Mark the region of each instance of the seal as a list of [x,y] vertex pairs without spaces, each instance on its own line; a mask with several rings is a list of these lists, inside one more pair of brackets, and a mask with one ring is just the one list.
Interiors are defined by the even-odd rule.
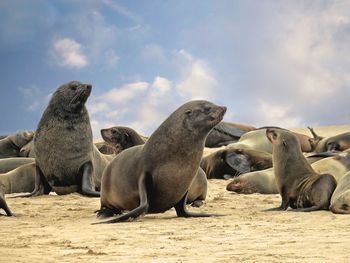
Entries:
[[95,142],[94,144],[101,153],[106,154],[114,154],[115,152],[113,148],[114,147],[109,146],[106,142]]
[[22,165],[35,162],[35,160],[34,158],[30,158],[12,157],[14,158],[10,158],[0,159],[0,173],[5,173],[10,171]]
[[207,101],[200,100],[187,102],[172,113],[158,128],[151,136],[144,145],[140,145],[129,148],[117,155],[105,169],[102,178],[101,199],[101,207],[98,216],[110,216],[114,213],[119,214],[124,210],[131,211],[116,218],[102,223],[112,223],[121,222],[136,218],[146,213],[162,213],[174,206],[178,217],[200,217],[213,215],[187,212],[186,205],[189,188],[198,171],[199,165],[203,152],[205,139],[210,130],[221,121],[226,111],[226,107],[221,107]]
[[191,186],[189,187],[187,200],[187,204],[192,204],[190,205],[194,207],[198,207],[202,206],[203,202],[206,198],[207,194],[207,177],[205,173],[201,167],[199,167],[197,173],[192,182]]
[[108,128],[104,129],[101,129],[101,134],[103,139],[107,144],[113,148],[115,153],[117,154],[126,149],[136,145],[141,145],[145,143],[146,139],[145,138],[147,137],[142,136],[139,134],[133,129],[128,127],[122,126],[116,126]]
[[33,139],[34,133],[31,131],[20,131],[18,132],[10,135],[5,138],[0,140],[0,158],[2,158],[19,157],[21,148]]
[[266,129],[266,135],[273,145],[273,166],[275,177],[279,192],[282,198],[282,202],[280,206],[276,208],[268,209],[268,211],[281,210],[286,210],[289,206],[296,211],[302,211],[306,212],[318,210],[328,210],[331,196],[336,186],[336,181],[332,175],[328,174],[319,174],[314,171],[302,153],[300,143],[296,135],[287,130],[272,128]]
[[52,190],[59,194],[65,194],[77,191],[84,195],[91,196],[99,196],[99,192],[95,191],[93,183],[94,172],[93,161],[93,147],[92,132],[88,113],[85,104],[91,92],[92,86],[76,81],[72,81],[59,87],[52,96],[50,101],[41,118],[35,133],[34,144],[34,150],[36,161],[36,180],[34,191],[30,194],[25,196],[31,196],[36,195],[42,187],[44,194],[48,194]]
[[231,122],[226,122],[222,121],[211,130],[206,139],[205,146],[205,147],[209,147],[211,148],[224,146],[238,141],[241,136],[245,133],[257,129],[254,127],[249,125]]
[[208,179],[216,178],[217,179],[227,179],[248,172],[266,169],[272,167],[272,155],[269,153],[261,151],[257,151],[249,148],[244,147],[240,145],[231,144],[231,145],[217,151],[209,155],[202,158],[200,165],[203,169],[207,175]]
[[[271,142],[267,139],[266,134],[266,130],[269,128],[280,128],[278,127],[262,127],[258,129],[248,132],[243,135],[242,136],[236,144],[252,148],[253,149],[270,153],[272,153],[272,146]],[[308,152],[312,151],[312,150],[309,139],[311,139],[311,138],[303,134],[293,132],[297,137],[299,141],[301,146],[301,150],[304,152]]]
[[350,132],[343,133],[333,136],[325,138],[320,136],[315,132],[313,128],[309,127],[308,128],[313,136],[313,138],[309,140],[312,146],[313,150],[313,151],[317,152],[332,151],[343,151],[350,148]]
[[6,200],[5,199],[5,186],[0,183],[0,208],[4,210],[6,212],[7,216],[11,216],[13,215],[7,204]]
[[20,151],[19,156],[22,157],[26,157],[35,158],[34,153],[34,140],[32,140],[29,142],[20,149]]
[[336,188],[332,195],[329,209],[334,213],[339,214],[350,214],[350,172],[348,172],[339,180]]
[[33,190],[35,186],[35,177],[36,169],[35,160],[34,162],[22,165],[13,170],[9,171],[10,172],[0,174],[0,184],[4,185],[5,189],[5,194],[18,193],[31,193]]
[[274,172],[272,168],[264,170],[246,173],[234,178],[227,186],[226,189],[228,191],[232,191],[241,194],[250,194],[254,193],[267,194],[277,194],[279,193],[275,178]]

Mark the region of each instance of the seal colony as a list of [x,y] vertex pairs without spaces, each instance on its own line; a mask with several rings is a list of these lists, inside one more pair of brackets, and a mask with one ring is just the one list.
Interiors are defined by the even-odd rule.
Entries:
[[[212,178],[228,179],[234,177],[226,186],[226,190],[244,194],[256,193],[267,194],[279,193],[282,201],[279,207],[266,210],[285,210],[290,207],[295,211],[330,210],[334,213],[350,213],[350,175],[350,133],[346,132],[328,137],[321,137],[310,127],[313,138],[303,134],[276,127],[264,127],[256,129],[254,126],[222,121],[227,108],[202,100],[190,101],[182,105],[167,118],[149,138],[141,135],[131,128],[123,126],[115,126],[101,130],[101,134],[105,142],[93,143],[92,132],[88,111],[85,105],[92,91],[92,86],[78,81],[72,81],[59,87],[53,94],[39,122],[35,133],[30,131],[22,131],[0,138],[0,208],[4,209],[8,216],[13,215],[5,200],[5,194],[30,192],[19,197],[27,197],[47,194],[53,191],[60,195],[76,192],[89,197],[100,197],[100,208],[97,214],[99,218],[118,217],[97,224],[129,221],[149,213],[162,213],[174,207],[178,217],[206,217],[214,215],[189,212],[185,205],[201,206],[206,197],[208,184]],[[205,146],[222,148],[210,148],[211,155],[203,156]]]

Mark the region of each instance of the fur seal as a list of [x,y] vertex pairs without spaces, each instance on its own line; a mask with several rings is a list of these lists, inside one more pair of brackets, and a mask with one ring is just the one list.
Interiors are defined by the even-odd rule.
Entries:
[[328,210],[331,196],[336,186],[336,181],[332,175],[328,174],[317,174],[312,168],[302,153],[300,143],[297,137],[292,132],[282,129],[270,128],[266,130],[266,135],[273,145],[273,166],[275,177],[279,192],[282,198],[282,202],[280,207],[270,209],[267,211],[280,210],[286,210],[289,206],[297,211],[302,211],[306,212],[318,210]]
[[106,217],[115,214],[120,214],[123,209],[131,211],[114,219],[100,223],[113,223],[127,221],[138,217],[146,213],[162,213],[174,206],[178,217],[195,217],[212,216],[207,214],[199,214],[188,212],[186,208],[186,202],[189,188],[198,171],[199,165],[204,147],[205,139],[210,130],[221,121],[226,111],[226,107],[221,107],[207,101],[200,100],[187,102],[172,113],[158,128],[151,136],[144,145],[140,145],[129,148],[118,154],[106,168],[102,177],[101,199],[101,207],[98,215]]
[[231,145],[217,151],[207,156],[202,158],[200,165],[203,169],[207,175],[207,179],[215,178],[220,179],[237,176],[243,173],[271,168],[272,166],[272,155],[266,152],[258,151],[240,146],[239,145],[231,144]]
[[333,136],[325,138],[318,135],[316,133],[311,127],[308,127],[308,128],[313,136],[314,137],[310,139],[311,146],[312,144],[313,151],[317,152],[332,151],[343,151],[350,148],[350,132],[343,133]]
[[20,131],[16,133],[11,135],[10,135],[5,138],[0,140],[0,158],[19,157],[21,148],[33,139],[34,133],[31,131]]
[[211,148],[224,146],[234,142],[238,141],[241,136],[245,133],[257,129],[254,127],[249,125],[230,122],[226,122],[222,121],[211,130],[206,139],[205,146],[205,147],[209,147]]
[[197,173],[192,182],[190,187],[189,187],[187,200],[187,204],[191,204],[194,207],[199,207],[204,203],[202,202],[206,199],[207,193],[207,177],[205,173],[201,167],[199,167]]
[[104,129],[101,129],[101,134],[104,141],[113,148],[115,153],[117,154],[126,149],[136,145],[140,145],[145,143],[146,139],[146,137],[142,136],[139,134],[133,129],[128,127],[120,126],[116,126],[108,128]]
[[27,196],[36,195],[42,187],[44,194],[48,194],[52,190],[59,194],[65,194],[77,191],[84,195],[93,196],[99,196],[99,192],[94,191],[93,179],[94,175],[93,158],[93,147],[92,132],[88,113],[85,104],[91,92],[92,86],[89,84],[83,84],[77,81],[72,81],[59,87],[52,96],[50,101],[41,118],[35,133],[34,144],[34,150],[36,161],[36,182],[34,191]]
[[0,173],[5,173],[10,171],[22,165],[35,162],[35,160],[34,158],[30,158],[12,157],[14,158],[10,158],[0,159]]
[[0,183],[4,185],[5,189],[5,194],[18,193],[28,193],[32,192],[35,186],[35,174],[36,170],[35,166],[35,162],[30,163],[26,164],[20,166],[13,170],[9,171],[10,172],[0,174]]
[[5,186],[0,183],[0,208],[4,210],[6,212],[7,216],[11,216],[13,215],[7,204],[6,200],[5,199]]
[[102,154],[109,154],[107,155],[113,154],[115,153],[114,148],[109,145],[105,142],[95,142],[94,144],[97,148]]
[[334,213],[341,214],[350,214],[350,172],[347,172],[338,182],[338,184],[335,190],[332,195],[329,209]]
[[250,194],[254,193],[267,194],[277,194],[279,193],[274,174],[273,168],[269,168],[264,170],[251,172],[250,173],[246,173],[234,178],[227,186],[226,189],[228,191],[232,191],[241,194]]

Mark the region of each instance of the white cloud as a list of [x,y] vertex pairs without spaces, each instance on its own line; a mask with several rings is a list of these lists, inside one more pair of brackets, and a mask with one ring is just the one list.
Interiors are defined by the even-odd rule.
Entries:
[[26,88],[20,87],[19,90],[22,94],[26,103],[25,108],[28,111],[32,112],[36,111],[43,110],[46,106],[51,97],[51,94],[47,95],[43,94],[43,93],[36,85],[32,85]]
[[130,100],[134,98],[143,94],[147,89],[149,85],[147,82],[136,82],[134,83],[128,84],[120,88],[116,88],[112,89],[103,95],[102,98],[106,101],[116,103],[121,103],[126,104]]
[[62,38],[64,39],[59,39],[54,42],[53,45],[53,51],[55,58],[57,64],[61,66],[71,68],[75,68],[79,69],[84,67],[88,65],[88,62],[86,56],[84,55],[82,51],[82,47],[79,43],[72,39],[68,38]]

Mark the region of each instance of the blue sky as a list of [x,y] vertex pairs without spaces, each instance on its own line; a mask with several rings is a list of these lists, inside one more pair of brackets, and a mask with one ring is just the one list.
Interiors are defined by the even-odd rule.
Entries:
[[131,126],[141,133],[148,135],[163,121],[166,116],[184,102],[193,99],[206,99],[229,107],[224,120],[247,123],[258,126],[277,125],[285,127],[314,126],[336,124],[349,124],[350,72],[350,1],[205,1],[115,1],[111,0],[89,1],[68,0],[52,1],[36,0],[26,1],[2,0],[0,4],[0,85],[1,89],[0,106],[1,116],[0,135],[26,129],[35,130],[38,122],[51,94],[59,85],[74,79],[93,84],[93,90],[87,104],[95,138],[100,137],[99,129],[117,125]]

